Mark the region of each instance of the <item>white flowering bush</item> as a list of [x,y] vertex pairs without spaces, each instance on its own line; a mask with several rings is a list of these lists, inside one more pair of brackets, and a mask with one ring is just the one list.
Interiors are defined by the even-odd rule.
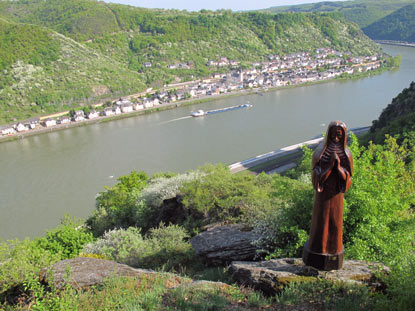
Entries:
[[166,199],[174,198],[177,194],[179,190],[183,183],[187,182],[192,181],[201,177],[203,173],[197,172],[193,172],[177,175],[169,178],[163,177],[153,179],[148,183],[147,187],[142,190],[141,194],[138,198],[137,202],[143,201],[149,206],[153,208],[159,207],[163,202]]
[[139,229],[132,227],[125,230],[123,229],[116,229],[105,232],[102,238],[92,243],[87,244],[84,248],[82,252],[88,254],[94,254],[99,255],[133,266],[137,266],[140,252],[141,253],[146,246],[143,238]]
[[135,267],[163,270],[167,271],[177,269],[181,266],[193,260],[195,255],[189,242],[187,241],[188,235],[184,228],[176,225],[166,226],[162,224],[157,228],[152,228],[147,235],[143,236],[138,228],[131,227],[127,229],[116,229],[108,231],[101,238],[94,242],[86,245],[83,250],[83,254],[92,254],[101,256]]
[[179,190],[184,183],[198,179],[203,175],[197,171],[194,172],[164,177],[166,176],[151,179],[147,186],[142,190],[136,201],[134,212],[132,218],[134,225],[146,230],[158,225],[158,219],[164,200],[175,198],[179,192]]
[[302,248],[307,239],[310,225],[313,201],[313,190],[310,184],[305,184],[295,180],[275,174],[273,177],[273,188],[274,204],[272,208],[263,210],[255,219],[253,227],[259,238],[254,242],[258,250],[257,255],[260,257],[272,258],[287,257],[296,257],[301,256]]

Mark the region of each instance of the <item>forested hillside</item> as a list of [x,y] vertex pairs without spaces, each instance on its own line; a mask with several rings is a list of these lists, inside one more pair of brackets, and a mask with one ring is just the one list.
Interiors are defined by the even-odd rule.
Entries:
[[1,69],[4,73],[0,79],[0,123],[5,123],[14,117],[19,119],[30,116],[59,110],[84,103],[133,93],[142,90],[147,86],[157,87],[169,83],[189,80],[207,76],[212,73],[230,69],[207,66],[208,60],[218,60],[222,57],[239,62],[242,67],[249,66],[255,61],[261,61],[269,54],[282,54],[303,51],[310,51],[316,48],[327,47],[357,55],[369,55],[379,53],[379,48],[365,36],[357,26],[348,22],[339,15],[313,13],[309,14],[295,13],[270,14],[257,12],[245,13],[234,13],[222,10],[214,12],[204,10],[192,13],[174,10],[153,10],[88,0],[31,0],[0,1],[0,13],[2,26],[0,30]]
[[400,9],[387,16],[362,29],[367,35],[373,39],[382,40],[390,40],[411,42],[415,42],[415,4],[411,4]]
[[36,26],[10,23],[0,20],[0,69],[2,73],[0,77],[0,124],[9,122],[12,117],[21,119],[43,114],[64,110],[83,101],[91,101],[135,92],[145,87],[142,77],[136,72],[129,70],[126,66],[68,38],[55,32]]
[[382,112],[378,119],[373,121],[373,124],[366,140],[372,140],[376,143],[383,143],[386,134],[396,137],[400,143],[405,142],[413,146],[415,142],[415,82],[412,82],[408,88],[406,88],[396,97],[392,101]]
[[276,13],[279,12],[339,12],[347,19],[358,24],[362,29],[401,8],[409,4],[415,3],[415,0],[354,0],[352,1],[335,1],[337,2],[325,1],[316,3],[288,6],[272,7],[264,11]]

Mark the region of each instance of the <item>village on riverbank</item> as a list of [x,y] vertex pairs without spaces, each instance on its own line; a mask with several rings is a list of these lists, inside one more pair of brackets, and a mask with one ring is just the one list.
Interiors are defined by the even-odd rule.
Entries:
[[223,57],[217,60],[209,60],[208,66],[230,68],[228,73],[216,74],[204,79],[168,85],[159,90],[148,89],[144,92],[124,97],[117,100],[89,106],[79,110],[73,110],[36,118],[14,123],[0,127],[0,132],[4,138],[9,137],[22,137],[69,127],[82,123],[95,121],[105,118],[109,118],[153,110],[158,107],[177,105],[181,102],[212,98],[228,93],[242,91],[255,91],[260,94],[264,91],[277,88],[316,82],[368,72],[380,68],[386,61],[383,55],[363,56],[352,57],[349,53],[342,53],[329,48],[321,48],[311,52],[296,53],[283,56],[273,55],[268,55],[268,59],[261,62],[253,63],[250,69],[243,69],[239,67],[239,63]]

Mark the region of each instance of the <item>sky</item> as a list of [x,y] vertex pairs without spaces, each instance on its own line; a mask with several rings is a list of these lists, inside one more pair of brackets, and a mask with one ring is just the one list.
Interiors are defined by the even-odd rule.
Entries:
[[[214,10],[223,9],[230,9],[234,11],[247,10],[252,10],[268,8],[273,6],[290,5],[321,2],[317,0],[260,0],[208,0],[201,1],[195,0],[117,0],[104,0],[108,2],[126,4],[140,7],[151,8],[178,9],[183,10],[185,9],[189,11],[198,11],[202,9]],[[333,1],[340,1],[338,0],[330,0]]]

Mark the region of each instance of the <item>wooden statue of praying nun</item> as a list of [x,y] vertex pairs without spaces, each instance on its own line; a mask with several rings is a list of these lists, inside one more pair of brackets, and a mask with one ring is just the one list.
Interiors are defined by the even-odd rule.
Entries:
[[340,121],[332,121],[328,127],[324,145],[320,145],[313,154],[312,161],[312,181],[315,191],[312,221],[309,241],[304,245],[303,256],[303,260],[306,265],[322,270],[332,270],[341,269],[343,264],[344,251],[342,235],[343,231],[343,195],[349,188],[351,184],[351,178],[353,170],[353,161],[352,156],[346,145],[347,137],[347,129],[345,124]]

